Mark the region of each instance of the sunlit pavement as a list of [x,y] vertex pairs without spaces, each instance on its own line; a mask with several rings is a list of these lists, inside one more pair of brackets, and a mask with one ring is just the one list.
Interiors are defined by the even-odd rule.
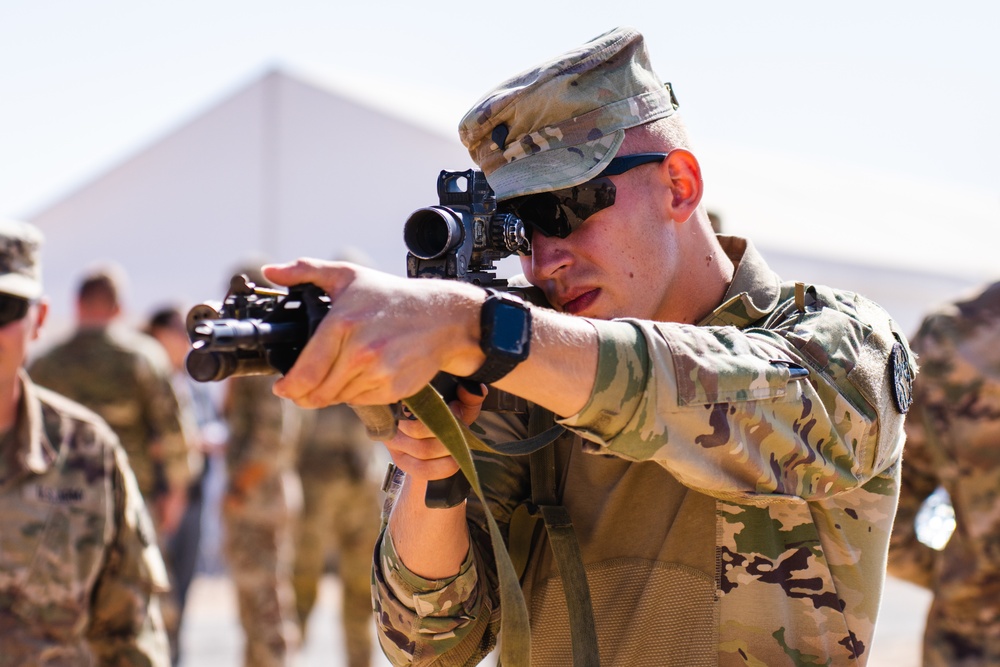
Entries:
[[[242,660],[243,637],[238,618],[234,589],[226,576],[200,576],[192,583],[182,635],[182,658],[180,667],[240,667]],[[326,577],[322,580],[318,601],[309,622],[307,642],[297,658],[296,667],[344,667],[346,663],[343,647],[343,634],[339,619],[340,591],[339,581],[332,577]],[[386,667],[390,665],[376,645],[371,667]]]
[[[182,636],[183,657],[181,667],[240,667],[243,639],[237,616],[234,593],[229,579],[223,576],[201,576],[193,582],[189,595],[189,606]],[[895,579],[888,578],[874,647],[868,663],[869,667],[918,667],[923,620],[930,600],[929,594],[923,590]],[[334,577],[326,577],[322,583],[317,606],[310,620],[307,644],[299,655],[295,667],[342,667],[346,664],[342,646],[342,632],[339,622],[340,585]],[[385,667],[389,665],[376,646],[371,667]]]

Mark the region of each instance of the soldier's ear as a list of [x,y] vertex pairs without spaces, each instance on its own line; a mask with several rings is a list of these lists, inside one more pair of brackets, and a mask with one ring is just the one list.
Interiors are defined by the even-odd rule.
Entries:
[[669,218],[679,223],[687,221],[699,206],[703,193],[703,185],[700,165],[696,157],[689,151],[685,149],[675,149],[670,151],[665,160],[658,167],[658,174],[661,181],[670,191],[669,200],[665,204]]
[[36,340],[39,336],[40,330],[46,320],[49,308],[49,305],[47,300],[43,298],[34,307],[35,313],[33,317],[33,330],[31,336],[31,340]]

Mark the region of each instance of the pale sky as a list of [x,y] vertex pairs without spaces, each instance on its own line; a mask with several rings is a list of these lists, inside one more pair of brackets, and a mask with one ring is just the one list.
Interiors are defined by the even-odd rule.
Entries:
[[344,2],[340,0],[0,0],[0,216],[26,217],[179,126],[272,64],[307,65],[311,70],[367,76],[465,98],[468,105],[501,80],[618,25],[633,25],[645,33],[657,73],[673,84],[696,142],[793,156],[844,169],[856,166],[928,183],[928,198],[935,197],[934,184],[966,186],[1000,200],[1000,35],[1000,2],[850,1],[827,3],[792,1],[661,2],[620,0],[608,3],[480,2]]

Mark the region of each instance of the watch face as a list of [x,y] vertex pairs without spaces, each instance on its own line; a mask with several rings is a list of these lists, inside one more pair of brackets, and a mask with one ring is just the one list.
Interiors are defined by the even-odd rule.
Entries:
[[496,350],[514,356],[523,355],[526,341],[524,340],[526,313],[517,307],[502,302],[497,304],[493,321],[493,327],[491,339],[492,347]]

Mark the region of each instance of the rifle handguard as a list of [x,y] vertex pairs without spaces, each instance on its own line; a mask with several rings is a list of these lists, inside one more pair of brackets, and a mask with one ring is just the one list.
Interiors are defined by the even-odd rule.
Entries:
[[350,405],[364,425],[370,440],[384,442],[395,436],[397,428],[396,417],[389,406],[383,405],[364,406],[360,405]]

